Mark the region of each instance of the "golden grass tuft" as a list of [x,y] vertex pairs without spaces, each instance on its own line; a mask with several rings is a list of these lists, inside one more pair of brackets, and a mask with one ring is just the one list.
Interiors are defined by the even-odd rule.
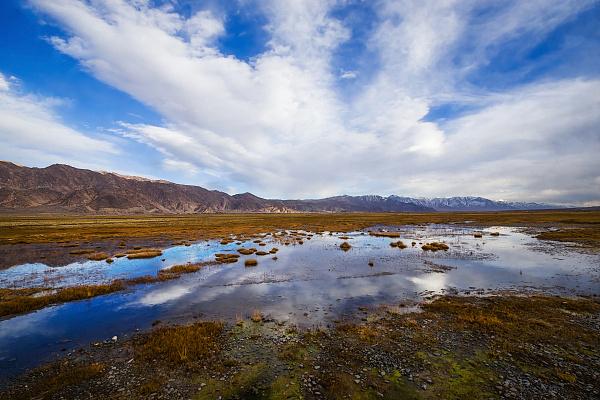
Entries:
[[258,256],[264,256],[269,254],[268,252],[262,251],[257,251],[255,254]]
[[129,251],[127,254],[127,258],[130,259],[140,259],[153,258],[162,255],[162,251],[158,249],[138,249],[133,251]]
[[483,236],[483,234],[479,232],[477,232],[472,235],[476,238],[482,238]]
[[87,256],[88,259],[94,261],[99,261],[107,259],[110,256],[106,253],[102,252],[97,252],[99,253],[94,253]]
[[369,235],[377,237],[381,237],[396,238],[400,237],[400,233],[396,232],[371,232],[373,231],[369,232]]
[[176,274],[180,275],[183,274],[196,272],[200,270],[202,266],[203,265],[197,264],[183,264],[179,265],[176,265],[160,271],[159,276],[161,272],[163,273]]
[[184,362],[191,362],[212,357],[220,350],[222,336],[224,325],[222,322],[200,322],[191,325],[177,326],[167,326],[156,328],[149,334],[142,337],[136,341],[134,346],[136,357],[142,360],[149,361],[155,361],[171,364],[178,364]]
[[340,247],[343,251],[347,251],[351,249],[352,246],[347,242],[343,242],[340,246]]
[[237,262],[240,256],[239,254],[229,253],[217,253],[216,255],[215,253],[216,260],[217,262],[222,263],[233,263]]
[[258,310],[257,311],[256,309],[252,311],[250,319],[254,322],[257,323],[262,321],[263,319],[262,313]]

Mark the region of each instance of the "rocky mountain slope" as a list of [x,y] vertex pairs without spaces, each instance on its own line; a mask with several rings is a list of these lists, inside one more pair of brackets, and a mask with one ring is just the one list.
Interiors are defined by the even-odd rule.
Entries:
[[548,208],[548,206],[531,203],[512,203],[498,202],[478,197],[462,197],[427,199],[393,196],[384,197],[375,195],[357,196],[339,196],[321,199],[303,200],[282,200],[264,199],[249,193],[230,195],[226,193],[196,186],[176,184],[166,181],[124,176],[108,172],[99,172],[58,164],[43,168],[30,168],[0,161],[0,212],[62,212],[85,213],[203,213],[226,212],[421,212],[444,211],[482,211]]

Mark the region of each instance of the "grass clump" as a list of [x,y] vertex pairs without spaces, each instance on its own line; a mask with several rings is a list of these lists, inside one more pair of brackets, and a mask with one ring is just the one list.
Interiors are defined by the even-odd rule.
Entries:
[[351,249],[352,246],[347,242],[343,242],[340,246],[340,247],[343,251],[347,251]]
[[263,317],[262,313],[258,310],[253,310],[250,318],[253,322],[258,323],[262,321],[263,319]]
[[125,282],[128,284],[151,283],[169,280],[178,278],[184,274],[193,273],[199,271],[203,267],[213,263],[207,262],[203,263],[192,263],[177,265],[161,270],[156,277],[149,276],[130,279]]
[[477,232],[473,234],[474,238],[482,238],[483,236],[484,235],[480,232]]
[[262,251],[257,251],[255,254],[258,256],[264,256],[269,254],[268,252]]
[[215,253],[216,260],[217,262],[222,263],[233,263],[237,262],[240,256],[239,254],[229,253],[217,253],[216,255]]
[[442,250],[446,252],[449,248],[449,246],[444,243],[438,242],[433,242],[425,244],[421,248],[425,251],[430,251],[434,252]]
[[407,247],[402,241],[397,241],[395,242],[390,242],[390,246],[393,247],[400,248],[398,249],[403,249]]
[[135,346],[135,353],[138,358],[145,361],[151,361],[156,360],[162,362],[173,364],[178,364],[184,362],[191,362],[212,356],[220,350],[221,341],[224,324],[221,322],[201,322],[190,325],[178,326],[166,326],[155,329],[149,334],[136,341]]
[[136,250],[130,251],[127,254],[127,258],[130,259],[140,259],[153,258],[162,255],[162,251],[158,249],[140,249]]
[[256,252],[256,249],[254,248],[240,248],[237,250],[240,254],[245,255],[250,255]]
[[400,233],[396,232],[369,232],[369,235],[377,237],[381,237],[396,238],[400,237]]
[[493,236],[498,236],[501,234],[498,232],[491,232],[490,235]]
[[258,262],[256,259],[246,259],[244,263],[245,266],[248,267],[257,266]]

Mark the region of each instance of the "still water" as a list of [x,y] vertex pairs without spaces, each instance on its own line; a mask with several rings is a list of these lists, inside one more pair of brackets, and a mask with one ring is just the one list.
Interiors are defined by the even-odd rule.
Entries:
[[[184,322],[198,318],[231,320],[247,316],[255,309],[279,321],[302,326],[326,325],[336,320],[348,317],[360,306],[414,302],[434,294],[453,293],[479,294],[508,290],[564,294],[600,295],[600,256],[581,253],[571,247],[541,242],[514,228],[498,227],[484,229],[484,238],[474,238],[475,229],[444,225],[377,227],[401,232],[401,238],[372,237],[364,232],[344,233],[352,247],[347,253],[339,249],[341,234],[316,234],[299,244],[285,245],[271,236],[266,237],[264,250],[280,248],[276,256],[242,256],[237,263],[208,266],[195,273],[184,275],[179,279],[155,284],[139,285],[126,291],[51,307],[0,321],[0,381],[49,360],[65,351],[116,336],[120,338],[150,327],[153,321]],[[160,269],[179,264],[211,260],[220,252],[235,252],[238,247],[258,247],[252,241],[222,245],[217,241],[204,241],[187,246],[167,248],[159,258],[133,260],[119,258],[113,263],[89,261],[51,268],[43,264],[24,264],[0,271],[0,287],[54,286],[61,287],[84,283],[91,284],[157,273]],[[449,251],[424,252],[419,244],[441,240],[450,246]],[[400,239],[409,246],[405,249],[392,248],[389,243]],[[258,258],[257,267],[244,267],[244,258]],[[499,232],[500,236],[489,236],[490,232]]]

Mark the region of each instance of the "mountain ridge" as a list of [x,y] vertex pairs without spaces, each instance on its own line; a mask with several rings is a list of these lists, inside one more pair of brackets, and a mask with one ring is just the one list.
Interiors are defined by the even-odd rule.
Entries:
[[251,193],[229,194],[216,190],[210,190],[199,186],[179,184],[167,181],[118,174],[113,172],[82,169],[63,164],[54,164],[44,168],[20,166],[12,162],[0,161],[0,211],[53,212],[110,214],[149,213],[163,213],[168,214],[261,212],[269,213],[318,212],[409,212],[526,210],[556,207],[545,204],[495,201],[481,197],[471,196],[426,199],[392,195],[388,196],[370,195],[355,196],[343,195],[319,199],[298,199],[292,200],[264,199]]

